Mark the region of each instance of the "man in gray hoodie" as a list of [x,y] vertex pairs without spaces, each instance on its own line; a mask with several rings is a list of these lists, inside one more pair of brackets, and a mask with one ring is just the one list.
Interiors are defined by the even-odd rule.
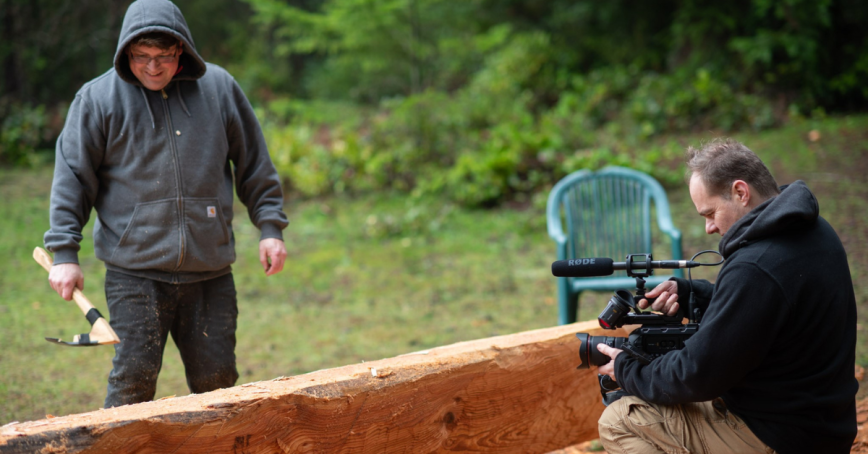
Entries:
[[224,69],[204,61],[197,52],[181,10],[168,0],[139,0],[131,4],[125,16],[112,69],[83,86],[71,104],[64,129],[58,139],[50,209],[50,229],[44,237],[46,247],[55,254],[49,282],[62,297],[70,301],[73,288],[83,288],[83,276],[77,260],[83,228],[95,208],[94,241],[96,256],[106,264],[106,292],[111,325],[120,338],[109,379],[106,407],[149,401],[154,397],[164,349],[169,333],[180,350],[191,392],[197,393],[233,386],[238,377],[235,364],[236,294],[230,266],[235,260],[232,226],[233,184],[250,217],[261,232],[259,256],[267,276],[282,270],[286,254],[281,232],[287,224],[279,178],[270,159],[258,121],[242,89]]

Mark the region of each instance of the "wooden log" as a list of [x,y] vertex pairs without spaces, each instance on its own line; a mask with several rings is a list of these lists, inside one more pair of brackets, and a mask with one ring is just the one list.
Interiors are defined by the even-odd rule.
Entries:
[[577,331],[598,335],[625,335],[624,331],[602,331],[595,322],[587,322],[467,342],[376,361],[242,385],[223,390],[43,420],[9,424],[0,428],[0,453],[239,453],[429,453],[452,452],[544,453],[597,438],[597,420],[603,409],[595,369],[579,370]]

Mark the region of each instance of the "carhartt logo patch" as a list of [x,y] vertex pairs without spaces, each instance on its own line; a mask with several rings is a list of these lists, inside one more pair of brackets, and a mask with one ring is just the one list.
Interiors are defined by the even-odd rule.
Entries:
[[208,206],[207,209],[207,215],[210,219],[211,218],[217,217],[216,207],[214,206]]

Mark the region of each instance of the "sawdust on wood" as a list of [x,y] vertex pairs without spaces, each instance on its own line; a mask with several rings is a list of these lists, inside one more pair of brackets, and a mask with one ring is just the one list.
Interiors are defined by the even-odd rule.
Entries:
[[53,441],[42,448],[39,452],[39,454],[66,454],[69,452],[65,442],[61,441]]

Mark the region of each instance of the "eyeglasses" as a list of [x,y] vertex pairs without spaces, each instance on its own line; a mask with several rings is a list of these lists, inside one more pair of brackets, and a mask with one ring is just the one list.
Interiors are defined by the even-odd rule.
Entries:
[[155,60],[158,65],[164,64],[168,64],[174,62],[178,57],[177,50],[174,50],[172,55],[165,55],[153,57],[150,57],[146,55],[136,55],[130,52],[130,57],[133,62],[137,64],[146,65],[150,64],[150,60]]

